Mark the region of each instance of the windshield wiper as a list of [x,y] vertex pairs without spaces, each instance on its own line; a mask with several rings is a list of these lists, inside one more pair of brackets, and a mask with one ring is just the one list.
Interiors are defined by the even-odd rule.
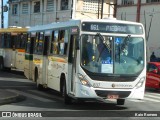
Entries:
[[119,55],[118,53],[119,57],[118,60],[119,58],[119,64],[121,60],[121,54],[122,52],[126,47],[128,45],[129,39],[131,36],[132,35],[128,35],[124,38],[123,42],[124,41],[122,45],[120,43],[118,49],[119,51]]
[[124,41],[120,50],[120,54],[126,47],[127,46],[128,46],[129,39],[131,36],[132,35],[127,35],[124,39]]
[[[111,50],[107,43],[106,42],[103,37],[99,32],[98,34],[97,32],[96,37],[98,36],[99,37],[101,41],[104,45],[100,52],[99,57],[98,55],[97,62],[98,62],[101,55],[107,46],[107,48],[110,53]],[[103,42],[104,40],[105,42],[106,43]],[[105,46],[106,46],[106,47],[105,48]]]

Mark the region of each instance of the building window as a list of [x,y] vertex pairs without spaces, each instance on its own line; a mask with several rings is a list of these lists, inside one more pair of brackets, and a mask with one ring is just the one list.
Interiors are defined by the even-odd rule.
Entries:
[[122,5],[133,5],[134,4],[134,0],[122,0]]
[[13,4],[12,7],[12,13],[13,15],[17,15],[18,13],[18,4]]
[[149,3],[156,2],[160,2],[160,0],[148,0],[145,2]]
[[61,10],[68,10],[68,0],[61,0]]
[[[88,11],[91,12],[94,11],[94,12],[97,12],[98,11],[98,1],[97,0],[83,0],[83,11]],[[101,2],[99,3],[99,7],[101,7]],[[100,8],[99,9],[100,9]]]
[[54,0],[47,0],[47,6],[46,11],[53,11],[54,9]]
[[35,1],[34,4],[34,13],[39,13],[40,11],[40,1]]
[[22,6],[22,14],[27,14],[28,12],[28,6],[29,8],[28,3],[23,3]]

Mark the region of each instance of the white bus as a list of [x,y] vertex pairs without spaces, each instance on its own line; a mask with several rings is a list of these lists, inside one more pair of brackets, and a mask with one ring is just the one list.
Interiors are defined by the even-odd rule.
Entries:
[[125,103],[125,99],[143,99],[144,95],[146,74],[146,44],[145,33],[143,25],[139,23],[133,22],[116,20],[104,19],[94,20],[71,20],[66,22],[56,23],[34,27],[31,27],[29,30],[28,40],[26,49],[25,74],[27,78],[32,79],[36,82],[38,88],[50,88],[55,90],[61,92],[64,98],[64,102],[67,104],[73,103],[72,99],[83,100],[98,100],[107,101],[107,99],[116,99],[118,105],[122,105]]
[[7,68],[14,70],[21,71],[25,70],[24,69],[25,51],[25,45],[27,37],[27,33],[28,29],[27,28],[11,27],[9,28],[1,28],[0,31],[0,69]]

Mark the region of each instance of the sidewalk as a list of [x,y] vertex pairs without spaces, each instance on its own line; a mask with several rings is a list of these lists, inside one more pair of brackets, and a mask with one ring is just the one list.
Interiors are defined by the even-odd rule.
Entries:
[[1,89],[0,90],[0,105],[7,104],[11,103],[16,102],[22,101],[24,98],[24,97],[19,95],[19,94],[9,91]]

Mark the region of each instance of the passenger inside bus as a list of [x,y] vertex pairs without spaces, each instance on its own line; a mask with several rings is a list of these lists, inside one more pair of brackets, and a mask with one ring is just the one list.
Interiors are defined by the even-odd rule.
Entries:
[[83,47],[84,47],[82,52],[84,53],[82,53],[84,60],[85,64],[87,64],[92,61],[93,53],[93,46],[91,42],[88,38],[87,36],[84,40],[83,45],[84,43]]

